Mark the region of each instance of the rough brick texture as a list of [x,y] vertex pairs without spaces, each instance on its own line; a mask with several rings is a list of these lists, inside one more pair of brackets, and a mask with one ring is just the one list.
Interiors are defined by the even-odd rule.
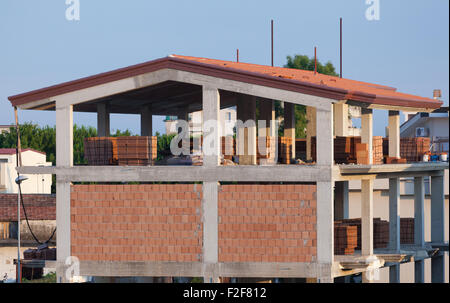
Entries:
[[317,253],[316,214],[316,185],[309,184],[307,185],[222,185],[219,195],[219,262],[315,262]]
[[159,261],[192,262],[201,261],[202,255],[202,237],[203,227],[201,223],[201,213],[202,185],[180,184],[160,185],[73,185],[71,191],[71,253],[83,261]]
[[[56,199],[55,195],[35,194],[23,194],[23,198],[29,221],[30,220],[56,220]],[[0,194],[0,222],[6,222],[17,221],[17,194]],[[24,219],[25,218],[24,213],[21,207],[21,218]]]

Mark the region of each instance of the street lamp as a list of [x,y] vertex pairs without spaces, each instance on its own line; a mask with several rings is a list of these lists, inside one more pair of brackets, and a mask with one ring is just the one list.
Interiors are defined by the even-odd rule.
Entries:
[[20,208],[21,188],[21,183],[26,180],[28,179],[28,177],[19,175],[15,180],[15,182],[18,186],[18,193],[17,214],[17,218],[18,222],[17,227],[18,225],[17,233],[18,245],[18,249],[17,268],[18,268],[17,273],[17,278],[16,283],[21,283],[21,277],[22,271],[21,273],[20,256]]

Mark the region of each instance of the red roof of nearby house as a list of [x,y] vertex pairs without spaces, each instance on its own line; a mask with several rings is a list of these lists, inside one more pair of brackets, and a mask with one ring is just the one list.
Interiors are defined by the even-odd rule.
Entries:
[[[12,155],[16,154],[16,149],[14,148],[0,148],[0,155]],[[29,149],[22,149],[21,151],[23,152],[30,151],[38,153],[45,155],[47,154],[44,152],[43,152],[28,148]]]
[[350,100],[379,105],[431,109],[437,109],[444,103],[438,100],[397,92],[395,88],[385,86],[315,73],[310,71],[252,64],[176,55],[147,62],[57,85],[14,96],[8,98],[14,106],[53,97],[59,95],[86,88],[166,68],[190,72],[243,82],[298,92],[338,100]]

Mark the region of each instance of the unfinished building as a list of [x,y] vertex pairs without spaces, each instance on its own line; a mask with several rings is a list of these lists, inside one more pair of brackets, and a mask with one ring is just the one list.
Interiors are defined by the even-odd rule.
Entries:
[[[430,112],[441,106],[441,101],[397,92],[395,88],[324,75],[307,71],[174,55],[168,57],[11,97],[12,105],[24,110],[54,110],[56,114],[56,167],[19,167],[20,174],[56,174],[57,206],[57,272],[60,283],[65,281],[66,257],[73,256],[79,257],[81,276],[115,277],[203,277],[205,282],[219,282],[226,278],[303,278],[309,281],[333,282],[335,278],[363,272],[365,281],[373,279],[370,273],[377,268],[390,266],[393,279],[399,275],[399,263],[407,261],[415,262],[416,282],[424,282],[423,259],[432,258],[432,282],[444,281],[444,219],[444,169],[448,168],[448,163],[407,163],[400,159],[400,111]],[[203,155],[201,165],[188,166],[132,165],[73,166],[73,111],[97,113],[99,137],[109,137],[109,114],[141,114],[141,136],[152,136],[152,115],[187,117],[188,113],[203,110],[203,137],[208,136],[210,152]],[[219,125],[219,109],[236,106],[238,121],[256,120],[257,104],[259,108],[259,120],[265,120],[268,126],[275,119],[274,100],[284,101],[284,144],[277,145],[283,160],[272,163],[258,161],[257,142],[261,136],[275,136],[272,128],[258,129],[256,124],[238,124],[236,131],[236,152],[239,157],[239,165],[226,166],[221,164],[221,134],[218,127],[211,127],[211,121]],[[362,180],[360,235],[360,250],[344,255],[335,253],[335,221],[345,219],[348,205],[348,180]],[[389,199],[390,211],[388,248],[374,249],[373,184],[375,179],[389,179]],[[414,244],[405,245],[400,244],[399,177],[415,177]],[[347,137],[349,106],[361,110],[361,136],[357,151],[359,159],[355,164],[341,163],[335,159],[335,137]],[[389,130],[387,163],[374,161],[373,109],[385,110],[389,118]],[[306,105],[307,123],[305,146],[306,163],[296,164],[295,123],[294,105]],[[432,204],[431,242],[424,242],[424,179],[427,175],[431,177]]]

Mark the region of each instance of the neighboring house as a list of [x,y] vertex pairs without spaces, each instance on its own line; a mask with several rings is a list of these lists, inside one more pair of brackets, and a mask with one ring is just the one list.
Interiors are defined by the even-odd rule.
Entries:
[[[16,149],[12,148],[13,149],[0,149],[0,193],[18,193],[18,188],[14,180],[17,178],[16,163]],[[51,194],[52,176],[49,174],[40,174],[38,175],[29,175],[27,180],[22,183],[22,193],[27,194]],[[46,162],[46,155],[45,153],[30,149],[24,149],[22,152],[22,166],[51,166],[52,162]]]
[[9,133],[11,128],[15,128],[15,125],[0,125],[0,134],[5,133]]
[[[236,107],[229,107],[231,108],[222,109],[220,112],[220,118],[222,133],[223,136],[233,136],[234,128],[236,125],[237,116],[236,111]],[[193,137],[200,136],[202,132],[202,111],[198,111],[189,114],[189,123],[190,133]],[[164,121],[166,126],[166,134],[173,134],[177,133],[177,124],[178,118],[175,116],[167,116]]]
[[441,108],[431,113],[417,113],[413,114],[409,113],[405,116],[407,120],[400,126],[400,133],[401,137],[430,137],[432,142],[431,151],[439,153],[444,152],[449,152],[449,107],[441,107]]

